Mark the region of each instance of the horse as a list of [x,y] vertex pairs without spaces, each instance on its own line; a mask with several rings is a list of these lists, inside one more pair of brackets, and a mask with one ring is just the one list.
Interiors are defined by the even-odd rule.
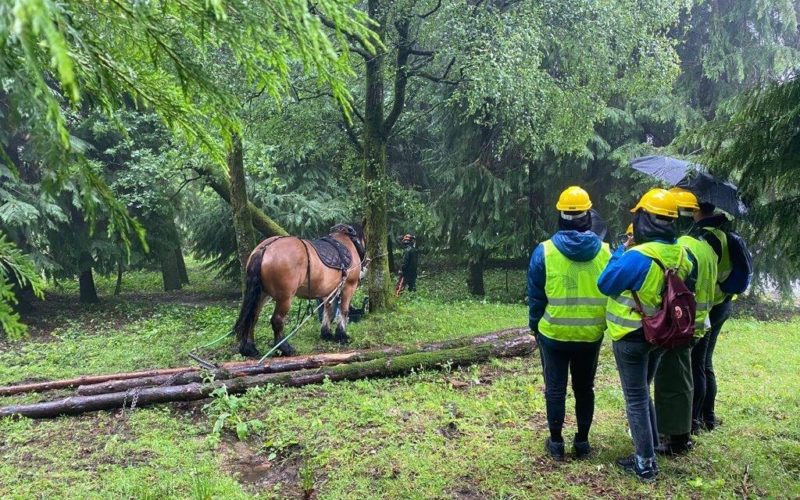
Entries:
[[[330,231],[329,237],[341,243],[350,255],[350,266],[343,270],[327,267],[322,261],[310,241],[293,236],[271,237],[259,243],[249,256],[246,268],[245,290],[238,318],[234,327],[239,344],[239,352],[245,357],[259,357],[259,352],[255,345],[254,328],[266,299],[270,296],[276,304],[270,321],[276,346],[283,340],[285,321],[294,297],[310,299],[329,299],[325,302],[321,332],[321,339],[347,344],[350,340],[346,332],[351,299],[358,286],[365,253],[365,238],[361,225],[336,224]],[[341,284],[339,313],[335,336],[331,335],[332,294]],[[294,355],[296,351],[287,341],[277,349],[282,355],[289,356]]]

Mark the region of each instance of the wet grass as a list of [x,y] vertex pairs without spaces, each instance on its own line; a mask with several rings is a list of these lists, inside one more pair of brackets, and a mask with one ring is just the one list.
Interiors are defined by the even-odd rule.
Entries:
[[[725,424],[713,433],[699,436],[696,451],[684,458],[661,461],[662,474],[655,485],[642,485],[616,470],[613,459],[632,451],[626,432],[622,395],[608,344],[603,347],[597,381],[597,409],[591,438],[598,453],[588,461],[552,463],[543,454],[546,425],[539,357],[497,361],[470,368],[418,372],[403,378],[325,384],[294,389],[268,387],[255,389],[240,397],[219,395],[204,412],[204,403],[162,406],[125,412],[106,412],[47,421],[0,420],[0,496],[15,498],[44,497],[83,498],[212,498],[317,496],[321,498],[432,498],[637,496],[660,497],[800,496],[800,352],[796,351],[800,321],[762,322],[735,319],[722,332],[715,361],[720,385],[719,412]],[[105,303],[87,308],[76,306],[64,295],[60,322],[48,323],[47,335],[19,343],[0,345],[0,383],[187,364],[186,352],[225,333],[235,319],[236,303],[230,299],[231,285],[210,280],[205,272],[193,268],[191,290],[164,295],[156,276],[142,272],[125,278],[135,286],[116,299],[107,297],[113,287],[100,286]],[[397,312],[373,316],[351,327],[355,348],[432,341],[526,324],[526,308],[515,300],[525,282],[511,271],[507,290],[504,270],[489,274],[487,301],[464,299],[464,274],[444,273],[421,278],[419,294],[402,296]],[[317,326],[311,322],[298,333],[294,344],[302,353],[336,348],[318,340]],[[212,360],[235,359],[231,339],[199,352]],[[260,348],[266,348],[272,335],[264,321],[256,333]],[[41,394],[19,398],[0,398],[0,404],[40,399]]]

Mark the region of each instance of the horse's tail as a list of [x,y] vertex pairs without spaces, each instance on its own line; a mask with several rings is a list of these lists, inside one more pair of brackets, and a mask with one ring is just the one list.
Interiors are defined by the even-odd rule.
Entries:
[[242,301],[240,312],[234,328],[238,340],[242,341],[253,326],[255,322],[262,290],[261,275],[261,266],[266,245],[262,245],[251,255],[247,264],[245,289]]

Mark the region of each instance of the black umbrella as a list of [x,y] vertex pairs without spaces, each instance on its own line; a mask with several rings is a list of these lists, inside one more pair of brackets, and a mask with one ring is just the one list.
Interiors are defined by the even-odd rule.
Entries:
[[638,171],[645,173],[674,186],[682,187],[694,193],[700,202],[710,203],[736,217],[742,216],[747,213],[747,207],[738,197],[737,188],[734,184],[720,180],[705,172],[704,167],[695,163],[667,156],[652,155],[638,158],[631,161],[631,166]]
[[590,209],[591,219],[591,231],[597,235],[601,241],[605,241],[608,233],[608,227],[606,222],[594,208]]
[[739,199],[737,191],[737,186],[729,182],[722,181],[704,172],[696,172],[695,174],[680,181],[677,185],[686,189],[695,194],[700,202],[704,202],[712,204],[724,211],[735,217],[740,217],[746,215],[748,210],[745,204]]

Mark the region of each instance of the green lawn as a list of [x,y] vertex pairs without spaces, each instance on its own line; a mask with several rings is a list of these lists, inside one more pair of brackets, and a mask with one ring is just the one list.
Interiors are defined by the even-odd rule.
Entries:
[[[177,498],[298,497],[311,493],[321,498],[416,498],[643,496],[667,497],[800,496],[800,353],[796,348],[800,321],[767,323],[735,319],[722,333],[715,362],[720,385],[719,412],[725,424],[713,433],[700,436],[691,456],[661,462],[662,474],[654,485],[643,485],[618,471],[613,460],[633,449],[626,432],[622,395],[608,344],[604,345],[598,377],[596,419],[591,438],[598,452],[590,461],[555,464],[543,455],[546,423],[538,356],[494,362],[461,370],[421,371],[404,378],[326,384],[295,389],[269,387],[252,390],[242,397],[220,395],[209,403],[170,405],[125,412],[107,412],[47,421],[0,419],[0,497],[97,498]],[[49,312],[34,321],[30,340],[15,344],[0,344],[0,383],[187,364],[186,352],[219,336],[230,328],[236,313],[235,289],[213,281],[206,272],[193,268],[191,289],[166,295],[158,291],[158,278],[145,272],[127,276],[124,294],[92,307],[75,306],[72,297],[53,296]],[[421,278],[418,296],[404,296],[394,314],[372,316],[350,329],[355,348],[443,339],[526,324],[526,308],[521,302],[522,272],[510,272],[508,289],[504,270],[490,273],[487,301],[464,300],[464,276],[455,272]],[[334,349],[318,341],[315,324],[307,324],[294,343],[301,352]],[[199,352],[215,360],[235,359],[232,339]],[[264,320],[257,331],[258,346],[264,349],[272,336]],[[0,399],[0,404],[41,399],[41,394]],[[101,294],[111,294],[112,280],[99,280]]]

